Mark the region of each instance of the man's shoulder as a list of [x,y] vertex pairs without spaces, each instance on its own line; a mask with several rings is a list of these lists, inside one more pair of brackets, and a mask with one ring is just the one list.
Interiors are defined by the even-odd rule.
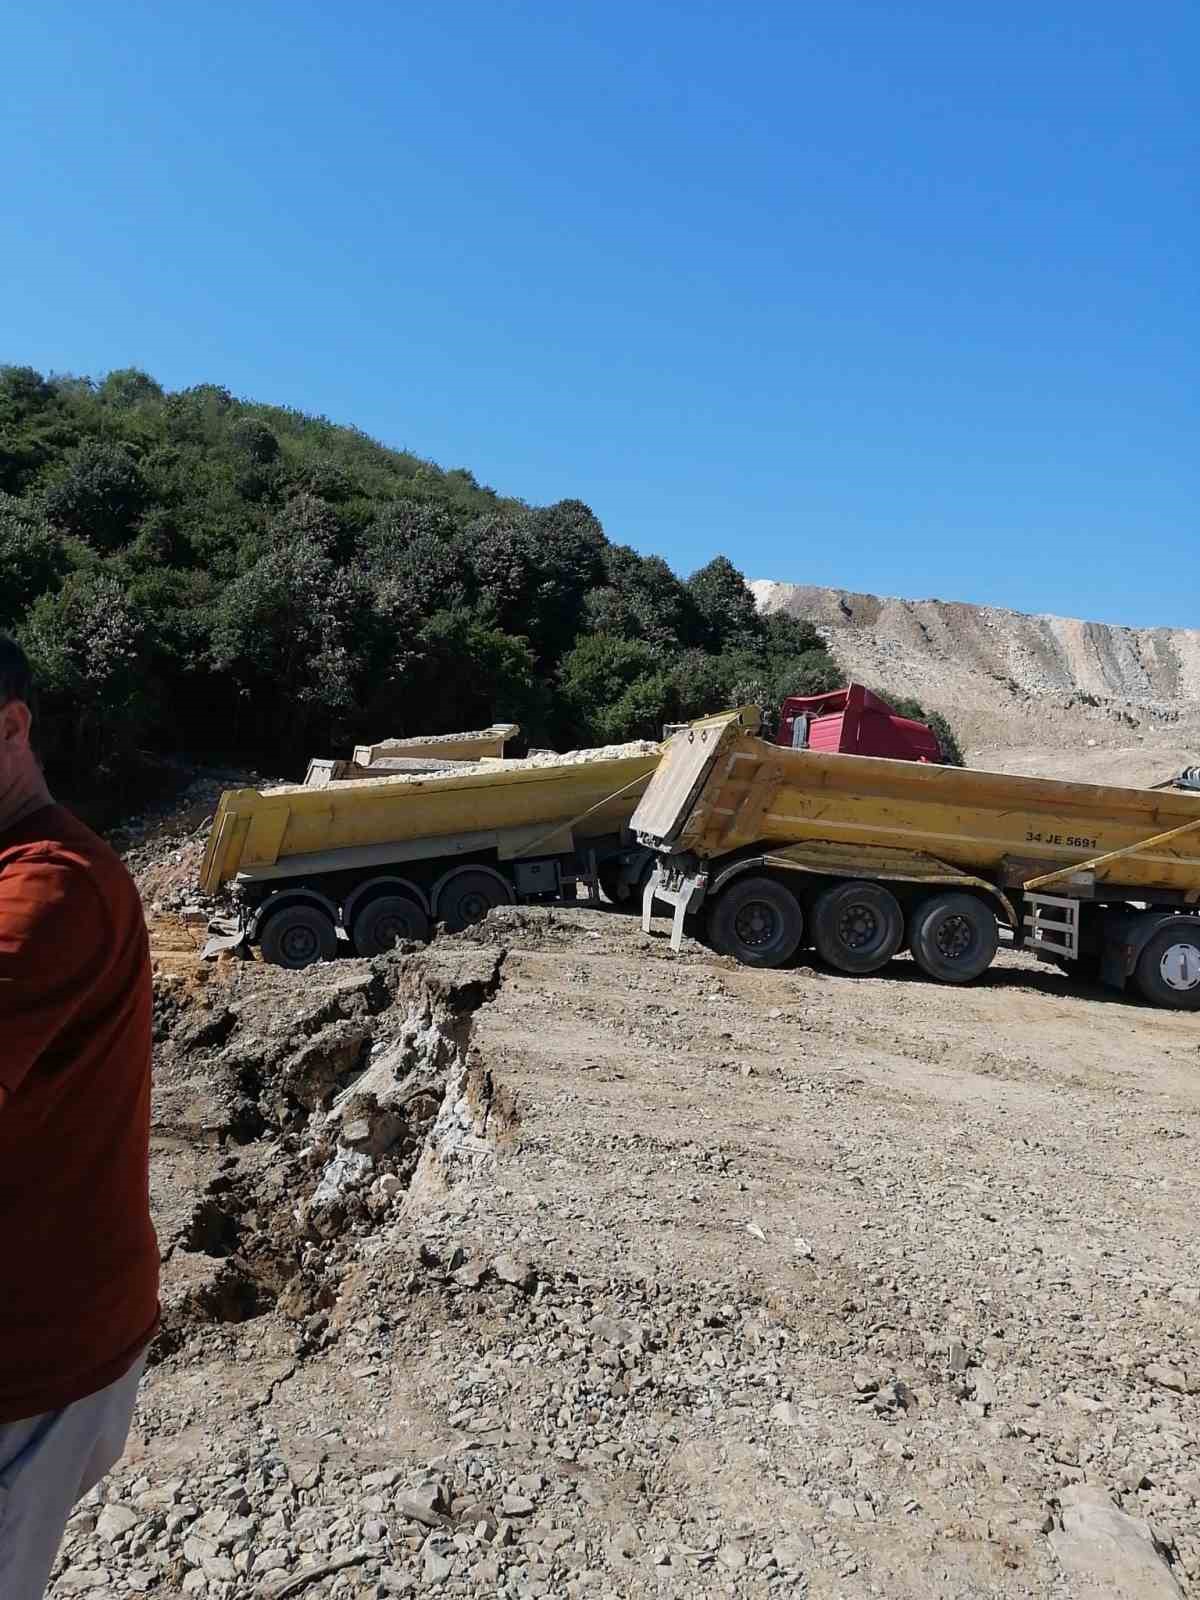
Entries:
[[10,867],[46,868],[80,876],[109,896],[115,891],[136,896],[136,890],[123,863],[109,845],[63,806],[51,805],[40,810],[0,836],[0,872]]

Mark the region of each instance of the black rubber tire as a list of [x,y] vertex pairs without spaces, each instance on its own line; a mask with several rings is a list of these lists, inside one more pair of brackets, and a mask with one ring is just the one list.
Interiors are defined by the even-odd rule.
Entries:
[[265,961],[292,970],[300,970],[319,961],[335,959],[338,942],[332,917],[317,905],[297,903],[282,908],[269,916],[260,932],[258,942]]
[[490,910],[498,906],[512,903],[512,895],[507,885],[487,872],[464,867],[452,875],[442,888],[437,903],[437,916],[449,932],[459,932],[484,918]]
[[610,904],[623,911],[641,913],[645,887],[656,866],[652,858],[644,864],[636,881],[632,883],[622,879],[620,866],[614,862],[602,863],[596,870],[603,892]]
[[360,956],[370,957],[385,953],[401,942],[427,943],[431,927],[428,917],[418,903],[403,894],[383,894],[371,898],[355,912],[351,933],[354,948]]
[[914,908],[909,925],[909,942],[914,961],[929,976],[944,983],[964,983],[977,979],[991,964],[999,946],[999,932],[994,912],[980,898],[961,892],[946,892],[923,900]]
[[709,941],[719,952],[730,955],[747,967],[778,968],[792,959],[800,945],[804,929],[803,911],[794,894],[779,881],[765,876],[735,878],[719,895],[709,914],[708,925]]
[[597,875],[601,889],[607,901],[615,908],[628,908],[633,892],[632,886],[621,881],[619,862],[604,862],[597,867]]
[[1200,965],[1200,930],[1188,926],[1177,931],[1168,926],[1161,929],[1150,938],[1139,957],[1134,974],[1136,988],[1150,1004],[1165,1008],[1190,1011],[1200,1009],[1200,982],[1188,989],[1175,989],[1163,975],[1162,964],[1164,956],[1174,946],[1189,946],[1195,951],[1197,965]]
[[879,970],[896,954],[904,938],[905,926],[903,913],[895,896],[885,886],[867,881],[849,881],[834,884],[819,895],[812,910],[812,933],[817,952],[825,963],[842,972],[853,975],[865,975]]

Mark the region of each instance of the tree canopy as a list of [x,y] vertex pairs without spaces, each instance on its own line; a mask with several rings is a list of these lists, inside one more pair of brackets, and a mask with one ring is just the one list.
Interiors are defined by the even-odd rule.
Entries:
[[0,628],[23,639],[43,683],[42,739],[50,767],[109,783],[137,751],[231,757],[296,766],[308,755],[339,753],[351,743],[515,719],[532,742],[570,746],[657,735],[662,724],[752,700],[772,711],[785,694],[833,688],[841,675],[814,627],[786,616],[761,617],[742,574],[722,555],[682,581],[662,559],[610,542],[592,511],[576,499],[538,508],[498,494],[463,468],[447,470],[320,417],[237,399],[218,384],[167,392],[149,375],[131,367],[97,381],[0,366]]

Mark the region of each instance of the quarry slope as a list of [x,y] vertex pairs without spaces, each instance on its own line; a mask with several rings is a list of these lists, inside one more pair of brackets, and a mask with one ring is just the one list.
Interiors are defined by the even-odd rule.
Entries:
[[906,691],[951,719],[973,764],[1053,776],[1076,775],[1107,782],[1152,783],[1200,759],[1200,630],[1126,627],[936,599],[910,600],[814,586],[760,580],[750,584],[761,610],[786,612],[815,622],[848,677]]

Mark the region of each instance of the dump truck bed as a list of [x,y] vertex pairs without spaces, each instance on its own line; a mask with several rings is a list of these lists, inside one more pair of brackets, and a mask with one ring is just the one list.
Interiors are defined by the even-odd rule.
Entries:
[[207,844],[200,880],[202,891],[210,893],[234,878],[274,877],[320,864],[326,869],[337,868],[339,852],[379,853],[381,860],[390,846],[425,841],[466,841],[473,850],[494,848],[513,857],[530,848],[550,853],[570,846],[569,836],[585,839],[612,833],[625,826],[659,759],[658,746],[647,746],[637,753],[575,752],[568,756],[465,767],[447,775],[377,777],[345,781],[318,788],[299,785],[229,791],[222,795]]
[[1093,868],[1096,887],[1111,882],[1128,898],[1130,890],[1170,890],[1200,897],[1200,794],[1171,789],[1145,790],[1017,776],[896,760],[781,748],[758,739],[759,713],[749,707],[695,724],[669,740],[661,764],[634,812],[631,827],[643,844],[661,852],[713,859],[757,844],[781,846],[812,842],[904,850],[926,855],[999,883],[1024,883],[1040,875],[1134,847],[1171,830],[1196,823],[1195,831]]
[[380,741],[375,744],[355,747],[353,759],[357,766],[371,767],[390,757],[408,758],[426,756],[464,761],[503,757],[506,745],[520,733],[520,725],[513,723],[494,724],[487,729],[451,734],[417,736]]

